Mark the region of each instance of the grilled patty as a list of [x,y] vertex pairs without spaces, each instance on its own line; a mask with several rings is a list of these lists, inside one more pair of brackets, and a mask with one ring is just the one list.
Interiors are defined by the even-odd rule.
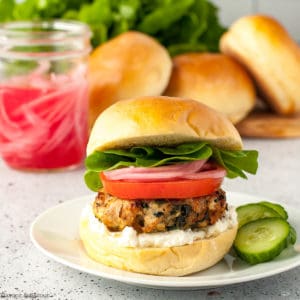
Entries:
[[96,217],[111,231],[121,231],[127,226],[133,227],[137,232],[141,233],[162,232],[174,229],[202,228],[215,223],[223,216],[226,209],[226,201],[225,192],[220,189],[210,195],[186,199],[180,199],[172,200],[168,199],[138,200],[124,200],[100,191],[95,200],[93,206],[93,210]]

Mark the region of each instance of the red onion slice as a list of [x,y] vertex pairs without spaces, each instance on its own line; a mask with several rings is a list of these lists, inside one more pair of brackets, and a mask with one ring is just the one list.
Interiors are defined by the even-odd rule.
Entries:
[[190,179],[213,178],[221,178],[225,176],[227,172],[223,168],[210,163],[206,163],[206,160],[192,161],[194,162],[183,163],[167,166],[148,168],[131,167],[125,168],[109,171],[105,171],[104,174],[108,180],[123,180],[145,182],[184,179]]
[[195,161],[186,163],[180,163],[176,164],[157,167],[132,167],[116,169],[117,170],[105,171],[104,173],[107,178],[111,178],[111,180],[119,180],[124,177],[122,176],[126,176],[129,174],[155,174],[167,172],[183,172],[181,171],[189,172],[193,172],[198,170],[205,164],[206,160],[199,160]]
[[196,179],[213,178],[221,178],[226,176],[226,170],[223,168],[218,166],[217,168],[210,170],[202,171],[191,174],[187,174],[182,178],[187,179]]

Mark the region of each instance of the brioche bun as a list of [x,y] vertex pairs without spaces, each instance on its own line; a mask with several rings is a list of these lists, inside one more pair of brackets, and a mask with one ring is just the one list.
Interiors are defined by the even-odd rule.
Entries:
[[240,135],[226,116],[197,101],[170,97],[159,96],[155,97],[144,97],[128,100],[120,101],[107,108],[97,119],[91,132],[87,148],[87,156],[97,150],[103,150],[117,148],[128,148],[134,146],[170,146],[188,142],[206,141],[220,148],[234,150],[238,150],[242,148],[242,143]]
[[208,268],[212,266],[222,259],[231,247],[235,238],[237,230],[237,225],[219,234],[215,237],[196,241],[194,243],[181,246],[169,247],[162,248],[154,247],[141,248],[135,247],[123,247],[119,246],[106,236],[95,231],[90,226],[87,217],[82,217],[80,223],[80,236],[86,251],[91,258],[103,264],[120,269],[130,271],[155,275],[174,276],[181,276],[200,271]]
[[226,114],[229,119],[234,123],[236,123],[245,117],[255,104],[255,88],[249,76],[241,65],[230,57],[223,54],[201,53],[189,53],[173,57],[173,64],[174,66],[169,84],[164,94],[170,96],[190,98],[201,102],[213,108]]
[[300,48],[283,27],[274,19],[270,17],[261,15],[253,15],[244,17],[235,22],[230,28],[228,32],[223,35],[220,42],[220,47],[222,52],[228,54],[242,63],[253,76],[256,81],[261,92],[273,110],[280,114],[286,115],[295,113],[300,111]]
[[96,48],[89,58],[89,108],[90,124],[92,125],[99,113],[107,107],[117,101],[142,95],[149,96],[160,95],[167,86],[171,72],[172,66],[172,62],[167,50],[154,39],[140,32],[126,32]]

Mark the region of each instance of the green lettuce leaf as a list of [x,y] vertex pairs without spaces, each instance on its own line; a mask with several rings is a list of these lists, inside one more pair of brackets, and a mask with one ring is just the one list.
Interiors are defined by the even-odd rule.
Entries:
[[102,186],[99,175],[99,172],[106,170],[111,170],[129,166],[140,167],[154,167],[164,165],[196,160],[209,159],[213,160],[226,169],[227,173],[227,177],[232,178],[238,177],[247,178],[245,172],[252,174],[256,173],[258,166],[257,157],[258,159],[258,152],[254,150],[236,151],[222,150],[202,141],[198,143],[187,143],[179,145],[175,147],[151,147],[147,146],[139,147],[135,147],[128,149],[114,149],[103,151],[96,151],[87,157],[85,162],[87,170],[84,177],[87,186],[94,191],[98,191]]
[[58,0],[0,0],[0,21],[23,20],[32,20],[71,19],[81,21],[89,25],[93,33],[92,40],[94,48],[121,33],[131,30],[137,30],[143,32],[152,36],[168,49],[171,55],[194,51],[218,51],[219,40],[225,29],[219,22],[217,7],[213,5],[211,0],[92,0],[70,0],[66,1]]

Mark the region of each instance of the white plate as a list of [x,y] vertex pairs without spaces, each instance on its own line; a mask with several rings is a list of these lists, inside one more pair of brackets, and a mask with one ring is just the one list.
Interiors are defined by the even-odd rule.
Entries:
[[[56,261],[75,269],[105,278],[115,280],[129,284],[155,288],[170,289],[196,289],[212,287],[244,282],[266,277],[285,271],[300,265],[300,245],[284,250],[279,257],[270,262],[260,264],[253,266],[247,264],[240,260],[228,255],[220,262],[210,269],[184,277],[168,277],[147,275],[123,271],[104,266],[91,260],[86,254],[79,239],[78,228],[79,219],[81,211],[87,202],[91,201],[92,197],[84,197],[63,203],[46,211],[42,214],[32,223],[30,234],[34,245],[46,255]],[[251,202],[261,201],[264,198],[235,193],[227,192],[228,203],[235,205],[239,205]],[[299,233],[300,231],[300,211],[293,207],[285,206],[288,212],[290,222]]]

